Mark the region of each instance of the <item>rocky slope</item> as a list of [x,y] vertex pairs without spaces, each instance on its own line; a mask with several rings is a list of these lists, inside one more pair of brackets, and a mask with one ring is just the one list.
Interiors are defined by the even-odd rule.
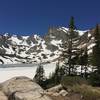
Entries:
[[[37,63],[42,61],[43,62],[49,62],[56,61],[61,53],[62,49],[63,49],[62,44],[67,41],[68,37],[68,29],[64,27],[57,28],[53,27],[54,28],[49,28],[49,29],[46,35],[42,37],[38,36],[39,35],[34,34],[30,36],[26,36],[12,35],[8,33],[3,34],[5,35],[0,35],[0,63],[8,64],[23,63]],[[94,44],[92,43],[94,42],[93,33],[94,29],[93,29],[86,31],[82,31],[76,30],[76,33],[79,33],[79,38],[76,42],[76,46],[79,48],[83,48],[87,45],[85,44],[88,43],[88,49],[90,54],[91,50],[91,49]],[[85,40],[88,38],[88,41]]]
[[15,77],[4,82],[0,84],[0,100],[84,100],[82,99],[81,99],[81,95],[79,94],[73,94],[70,96],[69,97],[70,92],[66,90],[63,89],[62,85],[58,85],[49,89],[45,90],[44,90],[37,84],[32,80],[30,78],[22,76],[18,76],[20,77]]
[[[23,76],[18,76],[20,77],[15,77],[6,81],[2,83],[0,83],[0,100],[100,100],[100,88],[98,87],[93,87],[87,84],[73,84],[73,86],[66,85],[67,88],[63,88],[62,84],[61,86],[60,84],[49,89],[45,90],[44,90],[37,84],[32,80],[30,78]],[[89,95],[92,94],[91,96]]]

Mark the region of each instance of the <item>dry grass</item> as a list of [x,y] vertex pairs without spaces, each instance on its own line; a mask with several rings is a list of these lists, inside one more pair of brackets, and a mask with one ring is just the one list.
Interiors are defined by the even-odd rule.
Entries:
[[75,85],[72,87],[70,88],[72,89],[74,93],[79,93],[83,95],[84,100],[100,100],[100,88],[96,88],[88,85]]
[[58,96],[51,96],[49,97],[53,100],[68,100],[64,98],[66,97]]
[[60,96],[55,96],[47,95],[53,100],[81,100],[81,95],[76,93],[73,93],[66,96],[64,96],[58,95]]
[[52,99],[53,100],[100,100],[100,88],[98,87],[93,87],[89,85],[75,85],[71,87],[69,87],[72,91],[66,96],[64,97],[60,95],[58,96],[53,96],[49,95]]

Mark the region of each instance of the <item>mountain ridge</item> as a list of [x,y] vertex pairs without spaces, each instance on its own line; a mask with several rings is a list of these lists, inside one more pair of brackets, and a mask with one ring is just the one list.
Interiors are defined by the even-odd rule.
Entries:
[[[55,61],[58,59],[62,52],[62,48],[63,49],[61,45],[66,41],[67,41],[68,28],[62,27],[57,28],[55,27],[50,27],[46,35],[42,37],[38,35],[34,34],[30,36],[10,35],[12,34],[7,33],[3,35],[0,35],[0,63],[3,64],[9,64],[26,63],[36,63],[45,62],[43,63]],[[89,41],[91,41],[88,43],[90,47],[90,45],[92,40],[90,37],[93,32],[94,29],[90,30],[82,31],[79,30],[75,30],[76,33],[79,33],[79,42],[77,43],[79,48],[81,47],[79,46],[84,46],[86,43],[86,38],[90,38]]]

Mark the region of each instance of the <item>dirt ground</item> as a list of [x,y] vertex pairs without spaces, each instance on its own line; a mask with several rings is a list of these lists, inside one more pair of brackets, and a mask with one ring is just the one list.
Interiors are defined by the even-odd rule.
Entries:
[[52,96],[48,95],[53,99],[51,100],[82,100],[81,97],[81,95],[79,94],[72,94],[64,97],[62,96]]

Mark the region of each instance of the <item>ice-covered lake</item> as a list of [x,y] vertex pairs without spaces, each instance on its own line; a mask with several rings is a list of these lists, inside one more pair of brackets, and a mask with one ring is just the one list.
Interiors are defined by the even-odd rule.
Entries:
[[[36,69],[38,65],[36,64],[11,64],[7,65],[0,65],[0,82],[3,82],[13,77],[18,76],[26,76],[32,79],[33,79],[34,75],[35,75]],[[55,63],[52,63],[43,65],[44,66],[45,74],[47,77],[48,77],[50,73],[52,73],[55,69]]]

